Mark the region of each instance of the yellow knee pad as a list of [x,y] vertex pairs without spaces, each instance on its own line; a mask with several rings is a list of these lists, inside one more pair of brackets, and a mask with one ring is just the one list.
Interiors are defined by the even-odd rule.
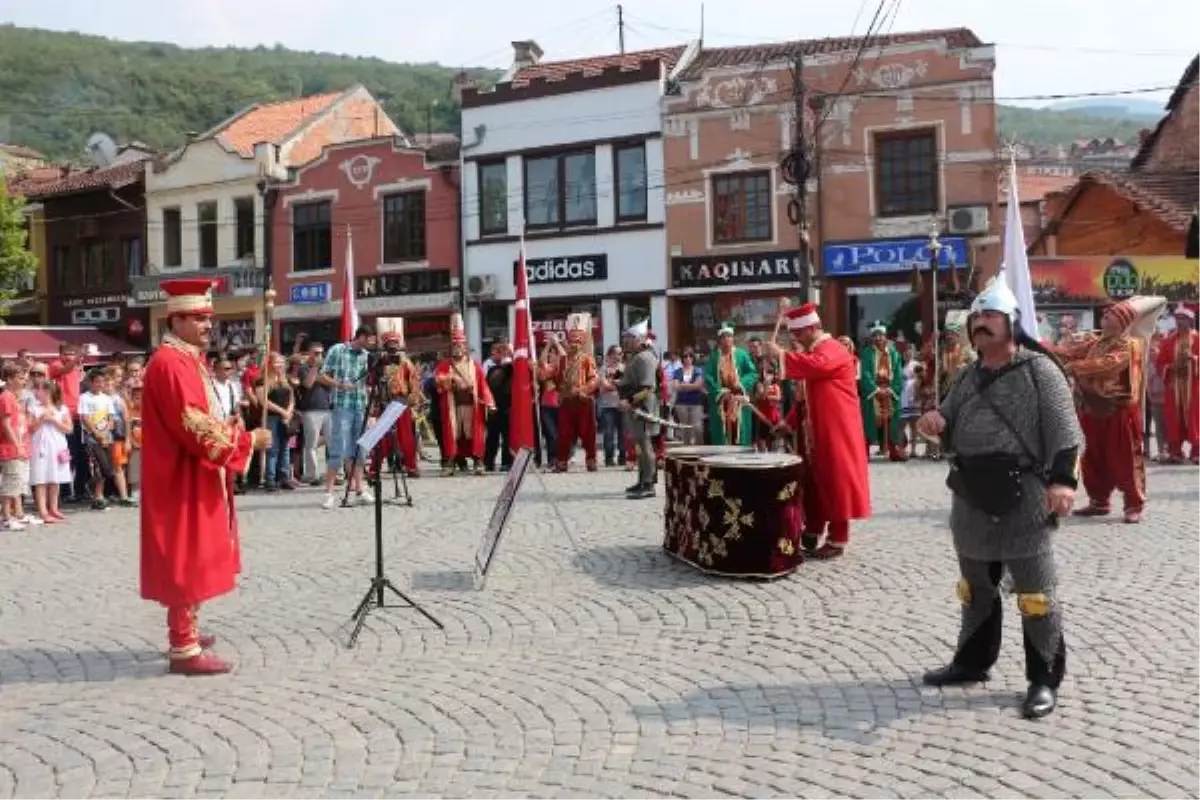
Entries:
[[960,579],[956,585],[956,594],[960,603],[965,606],[971,604],[972,594],[970,584],[964,579]]
[[1040,593],[1017,593],[1017,605],[1020,612],[1025,618],[1042,618],[1049,615],[1051,608],[1051,600],[1046,594]]

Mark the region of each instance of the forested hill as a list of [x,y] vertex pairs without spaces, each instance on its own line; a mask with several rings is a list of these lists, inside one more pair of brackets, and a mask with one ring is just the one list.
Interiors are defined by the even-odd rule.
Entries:
[[[100,37],[2,25],[0,29],[0,142],[29,146],[53,158],[80,159],[88,135],[103,130],[120,142],[139,140],[158,147],[177,147],[190,133],[204,131],[248,105],[363,85],[383,103],[390,116],[407,132],[425,132],[430,111],[433,131],[458,131],[459,111],[451,96],[451,82],[458,69],[432,64],[403,64],[374,59],[292,51],[282,47],[185,49],[171,44],[121,42]],[[485,70],[468,70],[475,78],[492,81],[499,73]]]
[[[451,98],[450,85],[457,68],[431,64],[401,64],[375,59],[293,51],[282,47],[187,49],[168,44],[122,42],[93,36],[0,25],[0,142],[29,146],[56,159],[80,159],[87,136],[96,131],[104,131],[120,142],[139,140],[163,149],[178,146],[190,133],[203,131],[250,104],[300,96],[362,84],[383,102],[390,116],[407,132],[424,132],[430,111],[433,131],[458,131],[460,111]],[[1139,128],[1149,126],[1145,119],[1068,111],[1000,107],[999,114],[1000,137],[1035,144],[1058,144],[1095,136],[1134,139]],[[478,69],[471,75],[485,82],[495,81],[498,72]]]

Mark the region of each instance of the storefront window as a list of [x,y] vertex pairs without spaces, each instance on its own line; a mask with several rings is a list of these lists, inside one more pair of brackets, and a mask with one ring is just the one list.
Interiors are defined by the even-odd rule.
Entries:
[[[706,353],[716,346],[717,332],[723,322],[731,321],[736,329],[735,341],[742,346],[752,337],[769,338],[774,329],[780,308],[781,295],[757,295],[739,296],[730,294],[709,300],[694,301],[684,308],[686,324],[690,327],[679,347],[691,346],[699,353]],[[790,297],[790,301],[793,306],[799,303],[798,297]]]
[[918,295],[914,294],[910,284],[899,283],[882,285],[850,287],[846,289],[848,310],[846,326],[857,345],[862,346],[869,337],[869,329],[874,322],[880,321],[887,325],[889,334],[893,336],[902,331],[909,341],[922,341],[916,329],[916,322],[921,319],[921,310]]
[[328,319],[314,319],[286,322],[282,323],[280,327],[280,342],[277,349],[284,353],[292,353],[300,333],[307,334],[306,347],[315,343],[320,343],[326,350],[340,341],[340,318],[330,318]]
[[603,335],[599,303],[561,303],[555,304],[539,302],[534,304],[531,312],[535,341],[538,348],[543,348],[547,340],[547,335],[552,333],[561,340],[565,340],[567,317],[573,313],[585,312],[591,314],[592,328],[593,352],[598,356],[603,350]]
[[507,304],[488,304],[480,307],[481,337],[484,355],[490,352],[491,345],[501,339],[506,339],[510,337],[508,308]]
[[[621,301],[620,306],[621,332],[627,330],[634,325],[651,318],[650,302],[648,298],[636,298]],[[654,328],[653,319],[649,327]]]

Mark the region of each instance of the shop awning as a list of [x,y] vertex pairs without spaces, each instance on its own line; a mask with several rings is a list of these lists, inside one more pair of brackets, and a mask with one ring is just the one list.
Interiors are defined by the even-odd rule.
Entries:
[[119,352],[138,352],[136,348],[96,328],[79,326],[46,327],[42,326],[0,326],[0,357],[12,358],[21,350],[27,350],[34,359],[45,360],[57,357],[63,344],[76,344],[86,360],[110,356]]

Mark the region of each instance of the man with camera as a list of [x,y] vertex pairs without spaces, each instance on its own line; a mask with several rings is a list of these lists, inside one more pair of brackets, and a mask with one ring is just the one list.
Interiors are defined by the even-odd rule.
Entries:
[[317,459],[318,442],[323,438],[328,444],[330,438],[332,406],[332,389],[319,380],[324,361],[324,347],[318,342],[309,344],[304,356],[304,362],[299,369],[299,379],[303,389],[300,407],[303,427],[303,446],[302,475],[304,481],[314,486],[320,483],[320,470]]

